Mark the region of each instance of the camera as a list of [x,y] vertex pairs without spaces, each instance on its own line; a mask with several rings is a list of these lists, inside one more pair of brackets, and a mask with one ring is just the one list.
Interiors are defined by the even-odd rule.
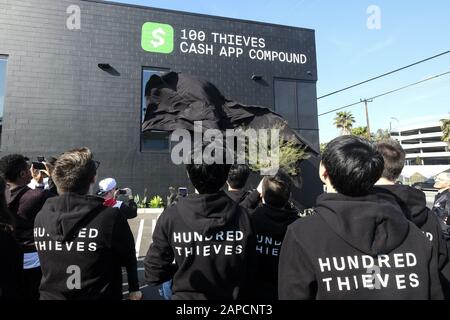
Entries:
[[127,192],[127,190],[123,189],[119,189],[117,194],[120,195],[125,195]]
[[46,168],[44,164],[45,163],[39,162],[32,162],[33,168],[36,170],[46,170]]
[[179,189],[178,187],[178,192],[179,196],[184,197],[186,197],[188,194],[188,189],[184,187],[180,187]]

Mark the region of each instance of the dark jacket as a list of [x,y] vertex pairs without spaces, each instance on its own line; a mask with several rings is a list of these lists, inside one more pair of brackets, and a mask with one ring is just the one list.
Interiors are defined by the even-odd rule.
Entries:
[[121,213],[123,214],[126,219],[133,219],[137,217],[137,209],[138,211],[137,205],[134,200],[135,199],[129,199],[125,202],[127,203],[123,202],[120,208]]
[[20,246],[14,238],[8,226],[0,223],[0,300],[20,299],[20,293],[23,264],[23,254]]
[[297,211],[290,209],[281,209],[268,206],[265,204],[255,210],[251,217],[255,230],[257,242],[256,244],[257,264],[257,269],[255,278],[254,293],[253,297],[256,299],[271,300],[278,300],[278,265],[281,246],[288,226],[299,218]]
[[34,221],[36,216],[41,209],[48,198],[54,196],[51,192],[38,188],[33,190],[26,186],[11,189],[11,196],[8,202],[8,208],[13,216],[13,224],[15,237],[23,249],[25,253],[30,252],[35,252],[33,232]]
[[126,220],[117,208],[104,207],[102,198],[91,196],[68,193],[57,197],[49,199],[36,217],[34,233],[43,275],[40,290],[41,300],[77,300],[122,299],[122,267],[135,271],[128,274],[131,292],[138,289],[137,266],[133,236]]
[[178,203],[166,209],[159,218],[153,234],[153,242],[150,247],[144,262],[145,266],[145,279],[150,286],[157,286],[173,278],[172,292],[174,300],[196,300],[200,299],[217,300],[234,300],[248,297],[249,287],[251,283],[255,253],[255,240],[250,219],[246,211],[235,203],[222,192],[209,195],[191,195],[180,199]]
[[435,201],[432,210],[433,214],[437,217],[440,224],[443,235],[446,240],[448,245],[450,244],[450,229],[449,225],[450,221],[450,193],[447,189],[446,191],[436,194]]
[[225,192],[233,201],[237,203],[244,208],[249,210],[253,210],[257,208],[261,201],[260,200],[260,195],[258,191],[257,190],[249,191],[245,190],[233,191],[225,190]]
[[400,185],[386,185],[384,186],[379,186],[374,190],[386,190],[395,196],[396,199],[403,211],[407,219],[414,223],[432,243],[439,255],[439,263],[440,267],[446,264],[448,260],[447,247],[439,222],[437,218],[426,205],[426,197],[423,191],[408,186]]
[[439,220],[426,205],[426,197],[423,191],[408,186],[400,185],[385,185],[383,186],[377,186],[382,190],[386,190],[395,196],[403,211],[406,217],[418,227],[431,242],[438,253],[438,261],[439,269],[441,272],[441,282],[447,299],[450,298],[450,269],[447,244],[444,237]]
[[435,196],[434,203],[435,204],[437,204],[439,199],[444,199],[443,196],[445,196],[445,200],[446,199],[450,198],[450,192],[448,189],[442,192],[437,192],[439,193]]
[[125,202],[123,201],[119,201],[113,198],[110,199],[106,200],[105,199],[103,204],[108,207],[111,207],[118,208],[123,216],[127,219],[133,219],[137,217],[137,209],[138,211],[137,205],[132,197]]
[[444,299],[438,271],[438,257],[431,243],[415,225],[407,220],[393,196],[388,194],[376,193],[361,197],[349,197],[339,194],[325,194],[318,197],[316,214],[302,219],[289,226],[281,251],[279,270],[279,299],[337,299],[341,300],[352,299],[374,300],[395,299],[411,300]]

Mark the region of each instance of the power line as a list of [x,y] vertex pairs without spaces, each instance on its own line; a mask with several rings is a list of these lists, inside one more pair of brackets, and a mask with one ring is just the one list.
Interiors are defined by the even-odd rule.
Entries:
[[396,89],[377,95],[373,97],[356,102],[339,108],[334,109],[318,115],[318,116],[322,116],[337,111],[357,105],[365,101],[366,100],[371,100],[379,98],[383,96],[397,92],[416,85],[444,76],[448,74],[450,74],[450,71],[447,71],[447,72],[434,76],[428,78]]
[[317,100],[336,94],[350,89],[363,84],[373,81],[392,74],[403,70],[419,64],[436,58],[447,54],[450,53],[450,50],[449,50],[433,56],[416,62],[411,64],[392,71],[383,74],[369,79],[355,84],[336,91],[330,93],[319,97],[318,96]]

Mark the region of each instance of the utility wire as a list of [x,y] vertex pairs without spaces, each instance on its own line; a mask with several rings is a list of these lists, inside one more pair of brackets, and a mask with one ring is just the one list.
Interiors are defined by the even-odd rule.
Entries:
[[396,89],[383,93],[367,99],[364,99],[360,101],[338,108],[331,110],[321,114],[318,115],[321,116],[337,111],[357,105],[364,102],[366,100],[371,100],[382,97],[383,96],[397,92],[416,85],[447,75],[450,74],[450,70],[446,72],[438,75],[436,75],[428,78]]
[[350,89],[369,82],[373,81],[392,74],[403,70],[422,63],[439,57],[447,54],[450,53],[450,50],[449,50],[433,56],[416,62],[411,64],[392,71],[383,74],[369,79],[355,84],[336,91],[327,94],[319,97],[318,96],[317,100],[336,94]]

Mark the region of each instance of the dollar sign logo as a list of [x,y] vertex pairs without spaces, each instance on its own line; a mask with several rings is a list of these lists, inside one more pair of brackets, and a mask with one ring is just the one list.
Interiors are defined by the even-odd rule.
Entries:
[[141,45],[143,49],[148,52],[160,53],[165,54],[169,54],[173,52],[174,48],[174,30],[171,25],[153,22],[145,22],[142,28],[142,34]]
[[153,47],[153,48],[157,48],[165,44],[164,35],[165,37],[166,33],[162,28],[156,28],[152,33],[152,38],[151,43]]

